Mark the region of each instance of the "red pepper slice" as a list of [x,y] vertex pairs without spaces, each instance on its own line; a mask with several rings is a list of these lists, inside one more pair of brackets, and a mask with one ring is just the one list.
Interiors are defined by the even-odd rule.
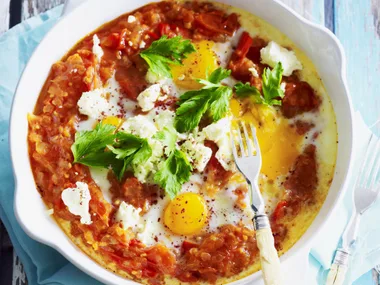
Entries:
[[239,43],[235,52],[236,55],[240,58],[244,58],[247,54],[253,42],[253,40],[249,34],[247,33],[249,32],[243,32],[239,41]]
[[159,33],[161,36],[166,35],[170,36],[169,35],[171,31],[171,28],[169,24],[167,23],[160,23],[158,26]]
[[285,200],[281,200],[277,205],[272,215],[273,221],[276,222],[280,219],[285,215],[285,211],[284,213],[285,208],[288,204],[289,203]]
[[151,38],[154,40],[158,40],[160,37],[161,36],[157,35],[158,34],[152,31],[148,31],[147,33],[150,37]]
[[189,241],[184,241],[182,244],[182,251],[185,253],[189,251],[191,249],[197,246],[198,245],[194,243]]

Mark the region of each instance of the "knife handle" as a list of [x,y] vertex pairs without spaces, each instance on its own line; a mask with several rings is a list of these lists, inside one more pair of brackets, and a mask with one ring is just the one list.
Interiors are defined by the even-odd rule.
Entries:
[[330,269],[328,276],[327,275],[326,285],[342,285],[344,282],[348,268],[349,258],[349,253],[348,251],[343,249],[344,248],[339,248],[336,252],[336,254],[334,258],[334,261]]
[[[274,240],[272,232],[270,226],[266,226],[261,228],[258,219],[268,219],[267,216],[260,215],[259,217],[255,217],[255,221],[257,245],[259,249],[260,253],[260,258],[263,277],[265,285],[282,285],[282,276],[280,267],[280,263],[277,251],[274,245]],[[269,219],[267,224],[269,225]]]

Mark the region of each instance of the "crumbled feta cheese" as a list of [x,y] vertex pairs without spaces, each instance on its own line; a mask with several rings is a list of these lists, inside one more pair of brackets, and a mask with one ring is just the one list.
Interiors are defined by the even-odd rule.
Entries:
[[133,231],[137,230],[138,227],[141,223],[141,215],[140,217],[141,208],[136,209],[136,208],[131,205],[126,203],[123,201],[120,205],[118,211],[116,212],[115,219],[116,222],[121,222],[122,224],[124,229],[132,229]]
[[169,97],[166,95],[162,95],[164,96],[160,96],[158,99],[158,101],[164,101]]
[[143,41],[141,41],[139,47],[141,49],[145,48],[146,47],[146,43]]
[[142,183],[154,183],[153,178],[154,174],[158,171],[158,166],[161,161],[163,161],[163,154],[164,146],[160,141],[150,138],[152,139],[148,139],[149,144],[152,149],[152,154],[150,158],[144,163],[139,164],[133,166],[133,172],[135,177]]
[[133,168],[133,173],[139,182],[143,183],[152,182],[149,180],[152,180],[151,174],[153,173],[152,171],[155,167],[155,165],[149,160],[144,163],[136,165]]
[[178,76],[178,80],[183,81],[185,79],[185,75],[184,74],[180,74],[182,75]]
[[165,94],[170,94],[171,88],[171,86],[167,85],[162,85],[162,89]]
[[254,77],[258,78],[259,76],[259,75],[256,68],[254,67],[252,67],[248,69]]
[[95,55],[98,60],[98,62],[100,62],[102,57],[105,54],[100,46],[100,41],[97,35],[95,34],[94,33],[93,40],[93,46],[92,51],[94,55]]
[[128,41],[128,44],[131,48],[133,45],[132,41]]
[[143,138],[149,138],[153,136],[157,131],[157,129],[153,123],[147,116],[140,115],[133,117],[129,118],[124,122],[120,128],[121,130]]
[[127,21],[129,22],[127,23],[132,23],[136,21],[136,17],[132,15],[129,15]]
[[181,150],[186,154],[190,162],[192,162],[195,169],[196,169],[200,172],[202,172],[206,166],[211,157],[212,153],[212,150],[208,147],[207,147],[200,143],[197,143],[194,139],[190,139],[186,141],[181,145]]
[[302,70],[302,66],[296,56],[294,52],[282,47],[275,42],[271,41],[265,48],[262,48],[260,52],[261,56],[261,62],[270,66],[273,68],[280,61],[284,70],[282,75],[289,76],[292,74],[294,70]]
[[[174,112],[167,109],[162,111],[157,115],[155,117],[155,124],[158,129],[161,130],[165,127],[172,128],[170,127],[174,127],[174,124],[175,112]],[[152,112],[156,113],[154,110]]]
[[234,169],[233,157],[230,144],[229,137],[224,137],[221,141],[217,142],[217,144],[219,148],[215,155],[215,157],[220,163],[225,170],[230,170]]
[[92,224],[91,217],[89,211],[89,202],[91,198],[90,192],[87,184],[82,182],[76,182],[76,188],[68,188],[62,191],[61,196],[64,203],[68,208],[68,209],[72,214],[80,216],[81,218],[80,220],[82,224]]
[[77,104],[79,108],[79,112],[82,114],[89,116],[91,118],[98,118],[103,117],[104,114],[108,112],[109,107],[109,103],[105,97],[103,97],[104,91],[103,89],[96,89],[94,90],[82,93],[82,95]]
[[215,155],[215,156],[222,165],[224,169],[228,170],[232,170],[234,167],[231,149],[229,140],[231,121],[229,117],[225,117],[217,122],[205,127],[202,131],[206,139],[214,141],[218,145],[219,149]]
[[224,137],[228,136],[230,131],[231,122],[229,117],[226,117],[221,119],[215,123],[211,124],[203,129],[202,131],[205,135],[206,138],[215,142],[221,141]]
[[[144,244],[148,246],[153,245],[157,243],[155,238],[157,234],[165,231],[162,224],[158,222],[154,222],[149,218],[144,216],[140,216],[141,209],[139,208],[137,209],[131,205],[124,202],[122,202],[115,216],[115,222],[121,222],[125,230],[130,229],[136,234],[136,238]],[[148,217],[153,215],[156,219],[156,216],[161,212],[157,211],[163,209],[153,206],[152,207],[149,212]]]
[[[121,112],[121,108],[119,102],[121,97],[120,90],[120,86],[113,75],[107,82],[104,87],[95,89],[94,90],[82,93],[82,95],[77,104],[79,108],[79,112],[87,116],[94,121],[103,119],[104,117],[111,116],[118,116]],[[82,121],[81,124],[85,122],[87,121]],[[107,95],[108,99],[105,99]]]
[[138,95],[137,100],[140,106],[144,112],[148,111],[154,108],[156,102],[160,94],[161,89],[159,84],[153,84]]

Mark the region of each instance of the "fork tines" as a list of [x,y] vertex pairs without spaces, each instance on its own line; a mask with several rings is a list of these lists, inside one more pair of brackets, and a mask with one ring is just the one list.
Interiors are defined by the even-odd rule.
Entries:
[[[242,121],[238,121],[236,127],[232,127],[231,132],[231,142],[233,154],[235,158],[240,157],[246,157],[253,156],[258,149],[258,145],[255,128],[252,123],[248,123],[248,129],[246,122]],[[235,146],[238,145],[238,148]]]

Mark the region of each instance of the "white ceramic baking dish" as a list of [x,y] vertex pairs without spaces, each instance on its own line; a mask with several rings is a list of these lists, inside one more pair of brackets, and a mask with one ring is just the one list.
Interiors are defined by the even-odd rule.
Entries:
[[[104,269],[79,250],[66,236],[50,216],[46,212],[46,208],[36,188],[29,163],[27,139],[28,127],[27,114],[33,112],[36,101],[52,64],[58,60],[80,39],[104,23],[150,2],[152,0],[107,0],[93,0],[82,3],[79,7],[72,9],[80,0],[70,0],[63,17],[45,37],[33,54],[20,80],[14,99],[11,116],[10,135],[11,153],[16,184],[15,201],[14,207],[16,216],[20,224],[27,234],[34,239],[55,248],[74,264],[88,274],[106,284],[124,284],[129,285],[137,283],[122,278]],[[331,215],[342,196],[351,167],[351,160],[353,148],[353,131],[352,110],[345,77],[345,61],[343,49],[336,37],[326,28],[314,24],[304,19],[276,0],[218,0],[223,3],[229,4],[248,11],[264,19],[284,33],[309,56],[314,63],[332,101],[337,119],[339,139],[338,153],[335,176],[328,196],[319,214],[311,226],[303,236],[281,259],[285,274],[285,284],[308,284],[301,281],[301,272],[307,272],[301,267],[307,265],[307,253],[313,238],[318,238],[318,231]],[[259,272],[231,284],[261,284],[261,273]]]

